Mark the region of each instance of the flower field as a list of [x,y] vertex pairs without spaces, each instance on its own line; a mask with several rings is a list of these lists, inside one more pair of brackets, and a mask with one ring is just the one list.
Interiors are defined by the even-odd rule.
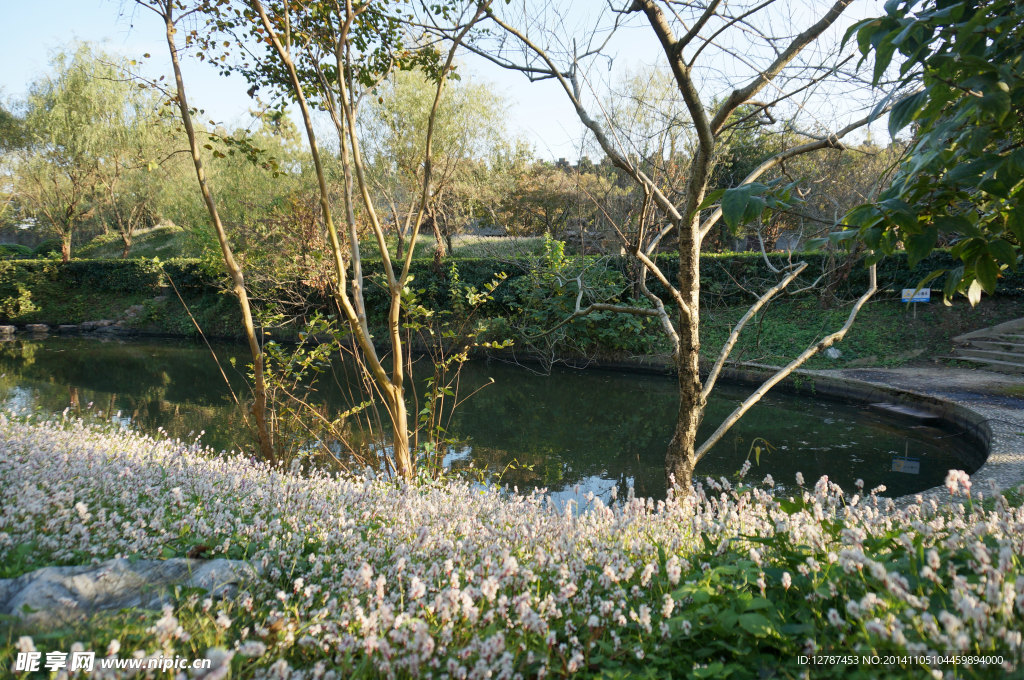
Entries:
[[[544,494],[525,495],[460,480],[406,484],[308,470],[273,468],[244,456],[215,453],[195,443],[164,440],[67,419],[43,420],[0,414],[0,578],[14,577],[41,566],[86,564],[115,557],[178,558],[205,545],[204,556],[251,560],[264,574],[232,600],[213,601],[201,592],[180,592],[177,605],[162,612],[117,612],[47,636],[4,623],[0,667],[8,669],[17,651],[77,643],[102,655],[208,657],[215,662],[195,678],[443,678],[664,677],[1007,678],[1022,673],[1024,512],[996,493],[994,503],[954,470],[947,481],[956,502],[947,508],[921,502],[899,509],[876,492],[844,491],[824,478],[795,498],[775,498],[770,479],[756,483],[705,480],[691,496],[656,502],[633,497],[558,509]],[[832,654],[839,662],[814,664]]]

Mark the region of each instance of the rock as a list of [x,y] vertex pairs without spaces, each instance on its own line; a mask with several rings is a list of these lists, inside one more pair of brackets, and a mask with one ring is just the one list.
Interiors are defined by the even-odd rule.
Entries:
[[99,564],[75,567],[48,567],[39,569],[14,579],[0,580],[0,614],[18,616],[31,626],[48,628],[63,625],[102,611],[135,608],[158,610],[171,600],[172,586],[179,585],[188,588],[203,588],[214,598],[230,598],[235,596],[239,586],[258,577],[259,573],[250,563],[238,560],[192,560],[184,558],[165,560],[138,560],[133,564],[124,558],[105,561]]
[[829,347],[824,351],[825,356],[831,359],[835,360],[840,358],[843,354],[839,350],[833,347]]
[[45,324],[26,324],[26,330],[31,333],[47,333],[50,331],[50,327]]
[[0,336],[11,335],[15,334],[16,331],[16,327],[11,325],[2,325],[0,328]]
[[878,356],[873,354],[866,357],[864,357],[848,362],[848,366],[852,367],[859,366],[875,366],[878,362]]
[[169,298],[169,296],[167,295],[161,295],[152,299],[152,302],[158,304],[166,302]]
[[77,325],[72,325],[66,324],[64,325],[59,325],[57,330],[61,333],[74,333],[78,332],[79,328]]
[[130,320],[137,318],[145,312],[145,305],[134,305],[125,310],[123,315],[125,319]]
[[109,320],[102,320],[98,321],[86,321],[79,325],[80,330],[85,331],[92,331],[101,328],[113,325],[115,321]]

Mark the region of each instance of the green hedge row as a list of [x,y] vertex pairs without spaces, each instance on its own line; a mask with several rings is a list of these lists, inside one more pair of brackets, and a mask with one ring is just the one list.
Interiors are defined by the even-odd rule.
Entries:
[[[415,277],[412,289],[424,291],[423,298],[428,307],[442,310],[449,306],[449,269],[454,263],[461,281],[481,289],[499,272],[505,272],[510,279],[495,292],[495,303],[503,306],[516,301],[511,280],[526,273],[529,263],[501,261],[484,258],[450,258],[443,263],[441,271],[436,271],[431,260],[414,261],[410,270]],[[778,280],[779,276],[771,271],[760,253],[702,254],[701,261],[701,286],[703,294],[739,303],[752,297],[751,292],[763,291]],[[860,296],[868,285],[868,272],[862,260],[844,262],[842,257],[817,252],[800,254],[800,259],[808,263],[808,267],[797,282],[791,283],[790,290],[796,290],[814,282],[825,272],[834,272],[824,279],[835,297],[849,299]],[[880,294],[898,295],[903,288],[913,288],[933,270],[954,268],[955,263],[947,251],[937,251],[913,268],[909,268],[905,254],[883,259],[876,268]],[[372,261],[364,263],[368,309],[385,309],[387,302],[387,292],[383,285],[382,265]],[[1007,296],[1024,296],[1024,270],[1016,273],[1006,273],[1000,280],[997,294]],[[679,261],[675,254],[667,253],[657,256],[657,262],[668,280],[676,282]],[[648,287],[666,301],[670,299],[663,287],[652,277],[648,277]],[[780,253],[768,255],[774,267],[780,268],[789,263],[787,257]],[[610,258],[609,266],[622,270],[632,265],[626,258]],[[940,289],[943,281],[941,277],[932,284]]]
[[[0,260],[0,298],[28,289],[37,283],[50,282],[74,288],[116,293],[157,292],[168,275],[180,291],[197,293],[215,286],[225,275],[216,263],[191,259],[176,259],[158,263],[147,260],[75,260],[66,263],[47,260]],[[449,292],[453,264],[462,282],[481,289],[501,271],[511,279],[527,274],[531,261],[505,261],[487,258],[448,258],[437,269],[432,260],[414,260],[410,269],[414,278],[412,288],[421,292],[423,303],[434,309],[445,309],[450,305]],[[701,263],[701,286],[705,295],[740,301],[778,278],[768,267],[760,253],[702,254]],[[840,298],[855,298],[866,288],[868,275],[862,261],[844,263],[825,253],[806,253],[799,256],[810,265],[800,281],[790,287],[798,288],[817,279],[824,272],[840,267],[829,279],[832,293]],[[906,256],[900,255],[886,258],[878,264],[879,290],[898,293],[900,289],[913,287],[932,270],[954,267],[954,261],[947,251],[937,251],[913,268],[908,267]],[[381,261],[364,261],[367,308],[383,313],[388,303]],[[1000,281],[998,295],[1024,296],[1024,271],[1004,274]],[[493,313],[515,302],[515,291],[510,280],[496,291]],[[669,280],[676,280],[677,258],[673,253],[658,255],[657,262]],[[607,263],[609,267],[623,270],[632,264],[625,258],[610,258]],[[769,256],[776,267],[783,266],[788,262],[783,253]],[[653,276],[648,282],[652,291],[668,299]]]
[[164,275],[171,277],[179,290],[198,290],[214,284],[221,275],[217,267],[201,260],[181,259],[170,260],[158,263],[148,260],[128,260],[73,260],[69,262],[60,262],[48,260],[12,260],[0,261],[0,282],[31,287],[36,284],[50,282],[77,289],[84,288],[100,292],[126,293],[149,292],[156,294],[165,283]]

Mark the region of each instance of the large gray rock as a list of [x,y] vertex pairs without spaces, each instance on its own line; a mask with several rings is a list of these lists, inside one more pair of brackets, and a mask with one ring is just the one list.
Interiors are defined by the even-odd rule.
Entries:
[[16,333],[16,327],[12,325],[0,325],[0,335],[12,335]]
[[43,324],[26,324],[26,330],[30,333],[48,333],[50,329],[49,325]]
[[98,321],[87,321],[80,324],[80,330],[85,331],[92,331],[101,328],[113,325],[115,321],[109,320],[102,320]]
[[28,626],[47,628],[66,624],[101,611],[137,608],[158,610],[170,600],[175,585],[191,588],[203,588],[212,598],[230,598],[235,596],[240,585],[258,577],[258,571],[248,562],[228,559],[198,560],[179,558],[167,560],[138,560],[133,564],[126,559],[112,559],[96,565],[42,568],[16,578],[0,580],[0,614],[20,616]]

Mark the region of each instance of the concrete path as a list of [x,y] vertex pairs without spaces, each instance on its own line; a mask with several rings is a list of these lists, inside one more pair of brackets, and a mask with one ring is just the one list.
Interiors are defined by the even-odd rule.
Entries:
[[[991,485],[993,481],[1001,491],[1024,484],[1024,375],[994,373],[989,371],[952,368],[930,368],[833,369],[807,372],[832,377],[856,380],[894,387],[947,400],[971,409],[986,418],[993,434],[991,451],[985,464],[971,476],[974,491],[980,491],[987,497],[991,495]],[[950,498],[944,487],[938,487],[925,493],[924,497]]]

